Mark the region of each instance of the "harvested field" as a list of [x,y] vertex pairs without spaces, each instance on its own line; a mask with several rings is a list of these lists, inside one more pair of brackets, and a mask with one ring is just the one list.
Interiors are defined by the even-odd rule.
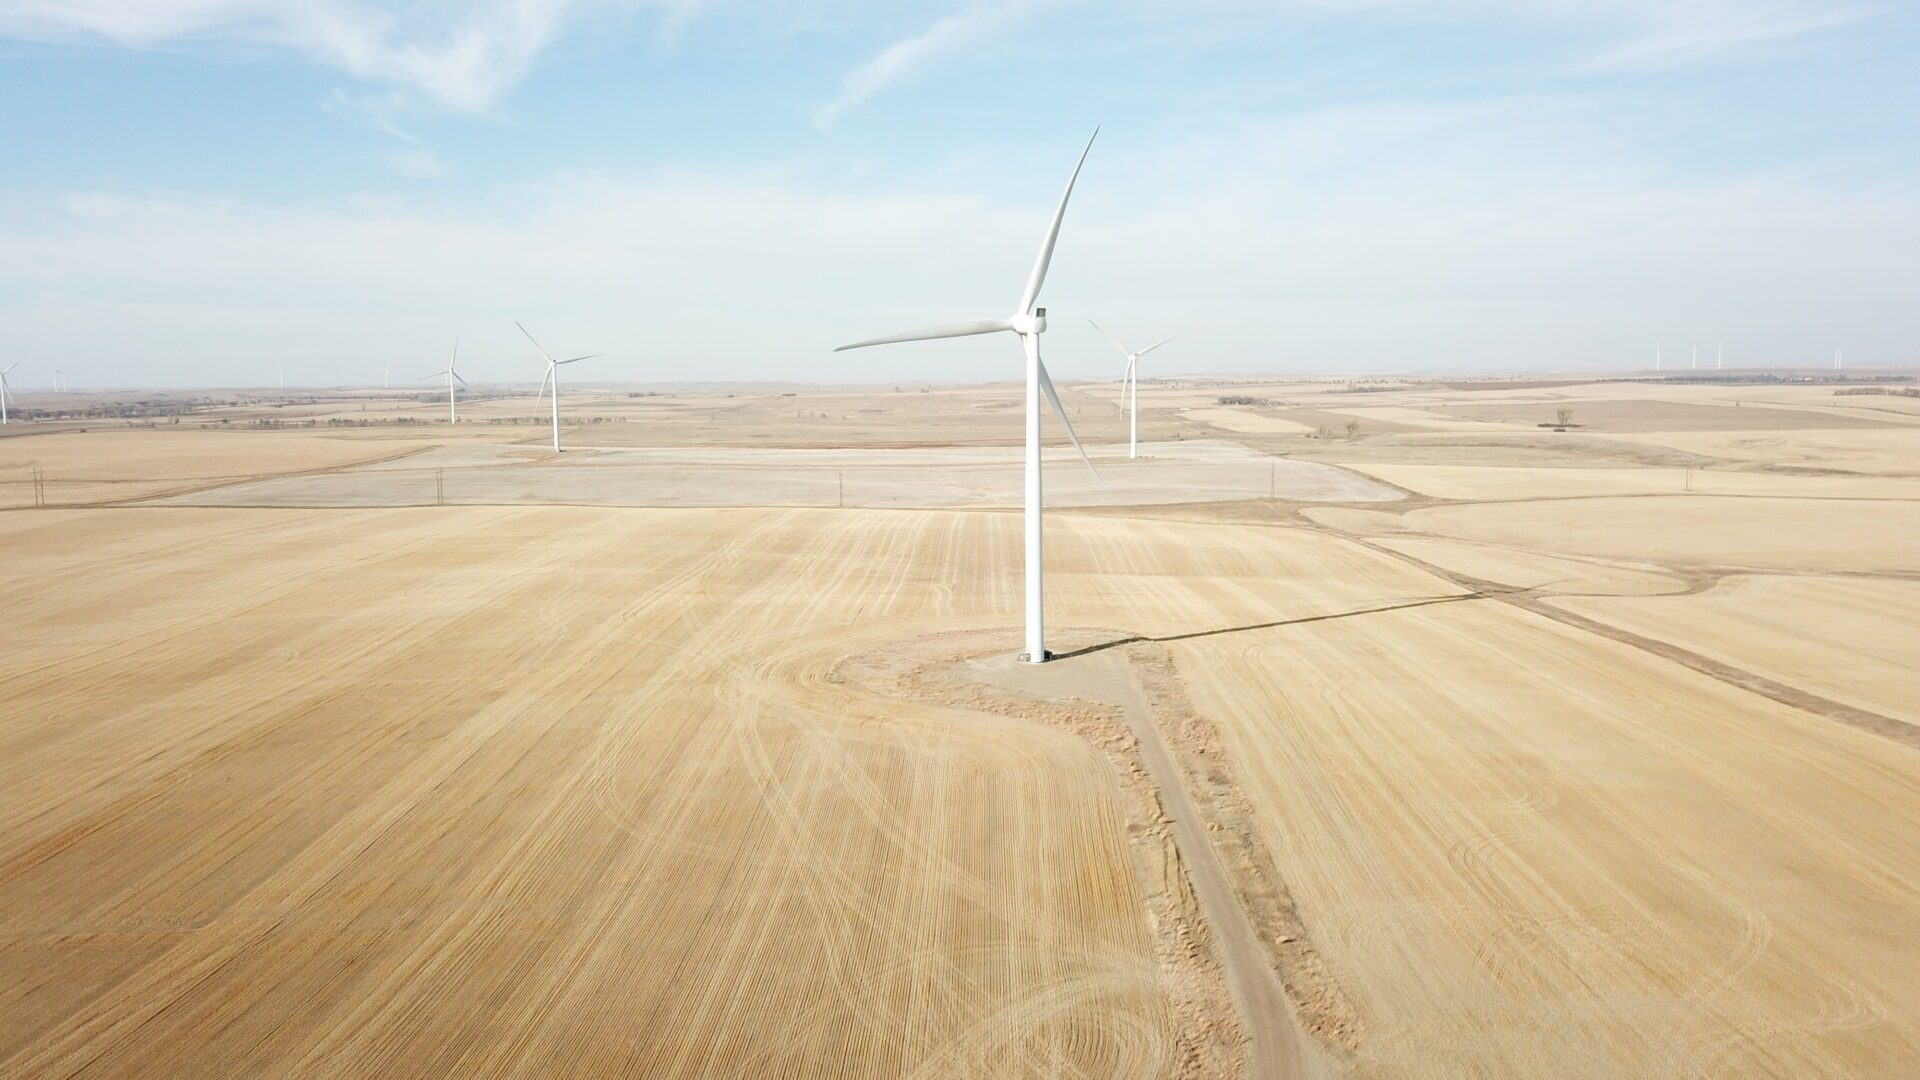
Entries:
[[117,427],[55,432],[33,436],[0,438],[0,508],[34,506],[34,471],[40,470],[45,505],[67,505],[122,501],[230,483],[263,476],[332,468],[404,454],[414,446],[340,435],[281,431],[141,430]]
[[1826,477],[1708,468],[1611,467],[1607,468],[1381,464],[1354,462],[1347,467],[1420,494],[1451,500],[1476,501],[1506,501],[1616,495],[1667,495],[1680,494],[1920,500],[1920,480],[1860,477]]
[[1184,410],[1181,414],[1184,418],[1226,431],[1249,434],[1277,435],[1291,435],[1310,434],[1314,429],[1302,423],[1264,415],[1245,408],[1216,407]]
[[1624,599],[1598,597],[1557,599],[1555,603],[1582,614],[1707,655],[1721,661],[1855,706],[1920,725],[1920,581],[1772,576],[1740,576],[1725,579],[1697,595]]
[[1017,519],[1001,515],[519,509],[361,512],[122,511],[0,519],[12,560],[0,688],[13,707],[0,731],[0,970],[0,1071],[11,1075],[276,1073],[732,1076],[834,1068],[849,1076],[896,1076],[903,1060],[944,1075],[1167,1076],[1174,1039],[1109,767],[1080,739],[1023,721],[877,699],[833,675],[861,641],[1003,617],[1018,592],[998,565],[1017,543]]
[[1920,981],[1905,945],[1920,931],[1920,839],[1908,825],[1920,799],[1920,751],[1768,701],[1637,651],[1496,603],[1478,600],[1378,613],[1219,643],[1174,646],[1198,708],[1215,720],[1314,942],[1361,1020],[1345,1069],[1349,1076],[1896,1076],[1920,1066]]
[[[549,450],[509,446],[456,447],[371,466],[367,470],[264,480],[166,499],[167,504],[292,507],[563,503],[576,505],[889,507],[1018,506],[1021,499],[1021,451],[986,448],[832,450],[735,448],[612,448],[575,445],[556,460]],[[1399,492],[1339,467],[1260,455],[1233,442],[1191,440],[1143,446],[1140,460],[1128,460],[1125,447],[1088,446],[1098,473],[1090,471],[1071,448],[1048,451],[1047,496],[1051,505],[1132,505],[1282,498],[1310,502],[1382,502],[1399,500]]]
[[[1462,404],[1446,406],[1445,414],[1472,420],[1524,423],[1553,423],[1562,404],[1573,407],[1574,421],[1584,428],[1614,432],[1762,431],[1872,428],[1896,425],[1882,419],[1856,413],[1804,411],[1790,408],[1755,406],[1730,402],[1688,403],[1640,398],[1581,400],[1575,397],[1553,399],[1536,404]],[[1719,390],[1718,396],[1738,398],[1739,391]]]
[[1471,578],[1504,586],[1553,594],[1652,595],[1685,591],[1687,584],[1683,579],[1648,564],[1548,555],[1488,545],[1432,538],[1388,534],[1377,540],[1378,546]]
[[1437,507],[1410,512],[1403,520],[1411,527],[1458,539],[1477,540],[1554,553],[1572,553],[1617,559],[1670,560],[1786,570],[1860,570],[1920,572],[1920,503],[1842,499],[1733,498],[1679,495],[1653,498],[1587,498]]
[[[1830,387],[1589,383],[1465,391],[1419,382],[1358,396],[1344,380],[1143,384],[1143,460],[1127,462],[1113,383],[1064,389],[1102,480],[1063,445],[1048,448],[1048,640],[1071,657],[1037,672],[1007,662],[1019,639],[1018,397],[1008,387],[847,389],[776,387],[570,394],[566,455],[552,456],[524,398],[476,395],[454,429],[409,399],[220,404],[206,423],[391,414],[392,425],[327,431],[89,430],[61,420],[0,441],[0,451],[151,503],[0,512],[0,980],[0,1076],[409,1075],[1332,1077],[1908,1076],[1920,1073],[1920,886],[1919,632],[1920,427],[1552,433],[1509,421],[1449,419],[1452,405],[1640,409],[1825,416]],[[1289,416],[1362,416],[1358,440],[1245,431],[1245,442],[1192,438],[1219,394],[1285,398]]]

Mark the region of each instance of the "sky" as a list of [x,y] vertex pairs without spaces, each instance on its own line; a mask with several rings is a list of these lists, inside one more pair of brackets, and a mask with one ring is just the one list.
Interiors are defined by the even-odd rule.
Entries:
[[441,368],[456,339],[468,379],[537,382],[544,368],[514,319],[556,352],[608,354],[575,367],[579,380],[878,382],[1018,379],[1019,347],[998,335],[833,354],[834,345],[932,323],[1010,315],[1075,156],[1099,124],[1042,298],[1052,323],[1042,347],[1057,378],[1115,377],[1123,363],[1086,320],[1138,345],[1181,332],[1141,374],[1632,370],[1724,348],[1729,366],[1823,366],[1843,346],[1850,366],[1920,365],[1920,4],[1814,0],[950,0],[0,0],[0,360],[24,358],[15,386],[49,385],[57,362],[78,387],[269,386],[283,365],[289,386],[400,383]]

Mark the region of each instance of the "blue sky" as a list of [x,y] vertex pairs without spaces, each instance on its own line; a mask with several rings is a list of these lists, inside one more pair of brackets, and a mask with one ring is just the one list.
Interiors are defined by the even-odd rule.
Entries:
[[1856,364],[1920,362],[1920,12],[1912,5],[1823,1],[1337,0],[782,4],[568,0],[0,0],[0,350],[69,369],[78,385],[230,385],[266,382],[277,359],[297,384],[358,383],[433,365],[456,334],[475,376],[536,380],[539,366],[509,321],[519,317],[558,350],[609,352],[596,374],[609,379],[987,380],[1015,375],[1018,355],[993,338],[833,356],[832,344],[929,322],[1005,314],[1016,298],[1051,203],[1087,131],[1103,123],[1048,284],[1050,366],[1063,376],[1104,375],[1114,363],[1083,317],[1137,339],[1185,331],[1148,372],[1630,369],[1698,342],[1742,364],[1818,363],[1840,344]]

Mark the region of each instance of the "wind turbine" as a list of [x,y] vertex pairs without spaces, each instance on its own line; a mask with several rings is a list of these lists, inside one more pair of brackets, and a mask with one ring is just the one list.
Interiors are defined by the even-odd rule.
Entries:
[[457,378],[461,386],[468,386],[467,381],[456,372],[455,367],[457,359],[458,339],[456,339],[448,367],[442,371],[423,376],[420,381],[446,376],[449,395],[449,424],[457,423],[457,414],[455,405],[456,395],[454,383]]
[[1008,318],[945,324],[841,346],[835,352],[875,345],[1013,331],[1020,338],[1026,361],[1024,548],[1026,661],[1038,664],[1049,659],[1044,644],[1044,591],[1043,587],[1041,395],[1045,396],[1078,451],[1092,470],[1092,464],[1073,429],[1039,353],[1039,335],[1047,329],[1045,308],[1036,307],[1074,184],[1098,133],[1097,127],[1075,166],[1051,222],[1014,314]]
[[1137,352],[1130,351],[1115,338],[1089,319],[1089,323],[1126,358],[1123,392],[1129,396],[1130,437],[1129,459],[1137,459],[1137,363],[1139,358],[1176,339],[1179,335],[1173,335]]
[[1834,361],[1833,366],[1834,370],[1843,370],[1843,354],[1841,349],[1836,348],[1834,352]]
[[1656,347],[1656,372],[1661,372],[1663,369],[1663,345],[1657,342]]
[[1724,346],[1723,343],[1716,345],[1716,370],[1724,369]]
[[592,354],[556,361],[516,319],[515,324],[547,361],[547,369],[539,396],[545,394],[550,384],[552,388],[552,425],[554,450],[556,454],[561,453],[560,434],[557,406],[557,370],[559,366],[597,357],[605,354]]
[[0,424],[9,423],[7,408],[10,391],[6,377],[22,361],[16,360],[13,364],[4,369],[0,369]]
[[383,389],[390,389],[390,372],[391,362],[388,360],[383,362]]
[[1691,369],[1698,370],[1698,348],[1696,343],[1692,346]]
[[64,376],[64,372],[56,366],[53,369],[56,394],[65,392]]

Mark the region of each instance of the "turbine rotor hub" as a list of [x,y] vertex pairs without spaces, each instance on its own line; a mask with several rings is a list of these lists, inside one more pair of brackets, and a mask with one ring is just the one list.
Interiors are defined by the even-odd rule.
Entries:
[[1047,329],[1046,308],[1036,308],[1031,315],[1016,315],[1009,322],[1016,333],[1023,335],[1043,333]]

